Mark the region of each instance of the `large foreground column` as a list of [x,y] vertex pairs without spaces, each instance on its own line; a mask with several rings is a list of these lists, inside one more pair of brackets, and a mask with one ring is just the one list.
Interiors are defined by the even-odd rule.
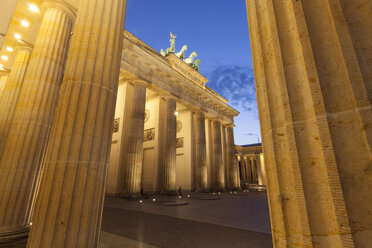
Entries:
[[228,126],[227,129],[227,168],[229,180],[229,189],[231,190],[235,190],[239,188],[239,175],[238,168],[236,165],[235,146],[233,130],[233,126]]
[[372,171],[371,166],[372,122],[371,100],[372,94],[372,7],[370,0],[335,0],[331,1],[317,0],[246,0],[247,6],[260,120],[264,149],[270,211],[274,246],[281,247],[368,247],[372,244],[372,216],[371,212],[372,200]]
[[105,184],[110,149],[121,56],[126,0],[80,0],[77,19],[72,38],[54,121],[44,163],[44,170],[29,239],[28,246],[32,248],[61,247],[98,247]]
[[163,133],[164,137],[158,137],[163,139],[162,146],[163,146],[162,153],[159,155],[163,156],[163,162],[160,166],[162,172],[161,179],[162,177],[161,193],[166,194],[171,194],[175,193],[176,189],[176,113],[176,98],[172,96],[166,96],[164,104],[164,111],[161,111],[162,115],[158,117],[161,118],[163,122]]
[[195,115],[195,122],[194,126],[195,130],[195,144],[194,148],[196,156],[196,172],[195,170],[196,176],[196,191],[200,192],[204,192],[208,190],[208,184],[207,186],[208,180],[207,160],[206,153],[206,143],[205,120],[205,116],[203,112],[197,112]]
[[133,81],[133,90],[132,94],[126,96],[125,102],[126,111],[130,112],[127,114],[128,119],[124,120],[122,151],[124,165],[118,165],[124,167],[124,186],[122,194],[123,197],[134,197],[139,196],[141,189],[143,158],[143,145],[144,125],[146,94],[146,82],[142,81]]
[[31,54],[32,48],[28,46],[17,46],[15,50],[16,55],[11,71],[7,80],[4,84],[4,87],[0,93],[0,159],[1,157],[6,140],[13,117],[13,116],[24,79]]
[[213,186],[214,190],[219,191],[223,191],[225,187],[225,170],[223,160],[222,146],[221,135],[221,124],[219,120],[213,120],[212,123],[212,133],[213,155],[213,176],[214,180]]
[[[45,1],[44,6],[44,13],[39,31],[17,102],[10,124],[3,125],[4,129],[9,128],[0,162],[0,236],[10,236],[27,235],[32,213],[36,188],[41,169],[41,163],[47,142],[56,105],[67,51],[69,38],[74,19],[74,12],[69,6],[60,1]],[[30,51],[26,51],[28,57]]]

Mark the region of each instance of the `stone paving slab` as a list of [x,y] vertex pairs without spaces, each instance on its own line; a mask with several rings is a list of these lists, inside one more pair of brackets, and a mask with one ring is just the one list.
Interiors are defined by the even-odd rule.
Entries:
[[[163,248],[239,248],[243,247],[256,248],[271,248],[272,244],[271,235],[239,229],[222,226],[161,215],[154,214],[137,211],[120,209],[121,208],[104,207],[103,217],[102,230],[116,235],[125,237],[131,240],[136,240],[142,243]],[[139,244],[137,247],[141,247]]]
[[158,247],[150,245],[140,242],[136,240],[129,239],[125,237],[113,234],[108,232],[102,231],[101,232],[100,243],[99,248],[140,248],[158,248]]
[[[141,202],[137,201],[129,201],[118,198],[110,198],[105,200],[105,206],[156,214],[191,220],[224,226],[263,233],[271,234],[271,230],[269,212],[266,193],[259,192],[255,192],[231,194],[229,192],[218,195],[210,193],[191,193],[189,199],[186,193],[180,200],[177,196],[170,197],[157,195]],[[163,206],[159,203],[171,200],[178,201],[188,201],[189,205],[176,207]],[[202,197],[207,198],[219,197],[219,200],[197,200]],[[152,199],[156,199],[155,203]]]

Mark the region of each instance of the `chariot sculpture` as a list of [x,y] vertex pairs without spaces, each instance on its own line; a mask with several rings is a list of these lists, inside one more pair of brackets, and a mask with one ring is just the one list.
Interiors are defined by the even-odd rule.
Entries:
[[184,62],[189,65],[196,70],[199,71],[199,67],[201,63],[201,60],[199,59],[195,60],[196,57],[198,56],[196,52],[194,51],[192,52],[188,58],[186,58],[185,53],[185,52],[188,48],[187,45],[184,45],[180,51],[176,53],[175,45],[176,39],[177,36],[171,33],[170,31],[170,47],[165,50],[161,49],[160,54],[165,57],[171,54],[175,54],[178,58],[183,59]]
[[170,32],[170,47],[168,48],[164,51],[163,52],[163,48],[160,53],[164,56],[166,56],[172,53],[175,53],[175,40],[177,36],[172,34],[172,32]]

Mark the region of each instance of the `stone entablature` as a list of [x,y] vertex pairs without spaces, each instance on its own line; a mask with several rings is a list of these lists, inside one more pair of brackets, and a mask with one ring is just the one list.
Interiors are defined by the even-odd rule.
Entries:
[[204,89],[205,89],[205,85],[208,81],[208,79],[194,69],[195,70],[190,70],[190,66],[188,65],[182,60],[175,55],[174,54],[170,54],[165,58],[169,60],[171,67],[182,75],[186,77],[196,84]]
[[142,79],[150,84],[149,88],[166,95],[169,94],[176,96],[180,102],[186,105],[190,105],[205,112],[207,117],[220,119],[223,124],[233,124],[233,117],[237,116],[239,112],[228,105],[226,100],[205,86],[206,79],[199,73],[187,65],[183,65],[183,61],[179,59],[179,63],[175,62],[177,58],[173,58],[172,55],[165,58],[150,47],[131,34],[127,31],[125,31],[123,46],[121,66],[121,78],[124,80],[132,80],[138,78]]
[[262,144],[260,143],[256,144],[248,145],[239,146],[241,145],[236,145],[235,148],[236,155],[243,156],[256,155],[260,155],[262,152]]

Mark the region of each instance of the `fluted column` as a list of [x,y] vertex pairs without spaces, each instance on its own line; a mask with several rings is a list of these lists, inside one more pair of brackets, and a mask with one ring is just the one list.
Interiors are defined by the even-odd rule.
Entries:
[[238,189],[239,187],[239,176],[238,167],[236,166],[235,147],[234,137],[233,130],[233,126],[228,126],[227,129],[227,168],[229,180],[229,189],[234,190]]
[[176,190],[176,113],[176,98],[172,96],[167,96],[163,102],[164,106],[164,111],[162,111],[163,115],[158,118],[163,118],[163,131],[164,137],[162,137],[163,141],[162,143],[163,147],[162,152],[163,160],[163,164],[160,164],[162,172],[162,178],[161,193],[166,194],[173,194]]
[[224,189],[226,189],[228,187],[229,183],[228,172],[227,159],[227,147],[226,132],[226,128],[221,122],[221,134],[222,154],[224,173]]
[[247,181],[248,184],[252,184],[253,182],[252,177],[252,173],[250,161],[250,158],[245,156],[244,158],[245,164],[245,169],[246,173]]
[[253,184],[257,184],[257,174],[255,161],[255,157],[253,156],[252,156],[248,159],[250,159],[250,165],[252,173],[252,182]]
[[74,12],[68,5],[58,1],[48,1],[43,4],[44,12],[41,24],[18,99],[0,161],[0,232],[3,237],[19,233],[27,234],[28,229],[31,219],[35,193],[41,168],[41,162],[47,142],[56,105],[67,51],[69,38],[74,19]]
[[206,145],[206,136],[205,121],[205,117],[204,112],[199,111],[195,115],[195,126],[194,124],[195,132],[195,144],[194,148],[196,156],[196,183],[196,191],[202,192],[208,190],[208,172],[207,168]]
[[222,146],[221,135],[221,124],[219,120],[216,119],[212,121],[212,133],[213,155],[214,156],[213,163],[214,161],[213,166],[214,174],[213,172],[214,182],[214,190],[219,191],[224,190],[225,186],[225,170],[223,160]]
[[4,89],[8,78],[10,73],[7,71],[0,71],[0,98],[3,96],[1,96],[2,94]]
[[56,115],[53,124],[44,162],[44,169],[27,248],[62,247],[98,247],[101,219],[106,181],[106,172],[108,164],[111,143],[113,123],[120,67],[126,0],[81,0],[79,4],[78,13],[67,60],[66,67],[56,110]]
[[3,89],[0,93],[0,159],[2,154],[6,140],[12,121],[21,88],[22,87],[26,72],[32,50],[32,48],[28,46],[17,46],[15,50],[16,54],[15,59],[8,78],[6,82],[0,82],[5,85]]
[[122,145],[123,159],[124,164],[118,166],[124,166],[125,170],[124,177],[124,188],[122,194],[123,197],[134,197],[139,196],[141,189],[143,158],[143,145],[144,125],[146,94],[146,89],[147,83],[143,81],[138,80],[132,82],[133,86],[133,90],[132,94],[128,95],[125,100],[126,111],[128,111],[128,119],[124,120],[124,126],[128,127],[123,129],[123,141]]
[[367,0],[297,1],[247,0],[247,7],[258,103],[267,177],[269,202],[274,244],[279,247],[369,247],[372,242],[372,196],[371,192],[372,184],[371,158],[372,130],[371,88],[372,76],[372,2]]
[[240,169],[241,179],[244,184],[247,182],[247,179],[245,167],[245,161],[243,156],[240,156]]
[[263,169],[261,165],[260,156],[261,155],[257,155],[255,159],[256,163],[257,174],[257,178],[258,182],[256,182],[260,185],[264,185],[263,180],[263,171],[262,171]]
[[265,164],[264,156],[261,152],[260,159],[260,163],[262,174],[263,185],[267,185],[267,178]]

